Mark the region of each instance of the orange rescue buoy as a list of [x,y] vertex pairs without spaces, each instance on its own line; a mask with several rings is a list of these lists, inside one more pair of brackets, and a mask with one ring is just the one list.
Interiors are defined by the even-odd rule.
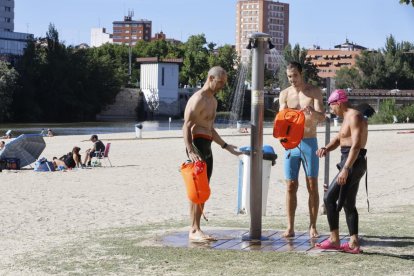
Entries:
[[195,162],[182,163],[180,170],[184,180],[186,186],[188,199],[195,204],[200,204],[205,203],[208,199],[210,195],[210,189],[208,180],[207,175],[207,167],[206,162],[202,161]]
[[302,111],[288,108],[278,112],[275,118],[273,132],[273,136],[279,140],[285,149],[292,149],[298,146],[303,137],[304,132],[305,116]]

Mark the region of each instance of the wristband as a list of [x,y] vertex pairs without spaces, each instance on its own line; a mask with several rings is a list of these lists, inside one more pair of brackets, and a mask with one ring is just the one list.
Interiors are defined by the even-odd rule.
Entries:
[[225,142],[221,147],[224,149],[228,146],[227,142],[226,144]]

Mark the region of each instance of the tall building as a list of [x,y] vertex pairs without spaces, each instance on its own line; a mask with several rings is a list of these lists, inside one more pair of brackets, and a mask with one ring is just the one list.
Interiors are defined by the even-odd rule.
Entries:
[[125,16],[123,21],[113,21],[113,43],[118,44],[128,44],[135,45],[137,41],[143,40],[147,41],[151,41],[152,31],[151,33],[152,27],[152,21],[143,19],[139,20],[132,20],[133,13],[129,12],[128,16]]
[[[269,34],[275,49],[281,52],[286,47],[289,42],[289,4],[271,0],[238,0],[236,7],[236,50],[241,58],[242,62],[249,62],[250,50],[246,49],[249,39],[249,34],[256,32],[260,32]],[[277,59],[269,53],[265,53],[265,63],[268,69],[273,70],[277,68]]]
[[14,30],[14,6],[15,8],[14,0],[0,0],[0,31],[13,32]]
[[0,59],[4,59],[8,60],[12,56],[17,56],[22,55],[27,45],[27,41],[34,38],[32,34],[24,33],[14,32],[14,10],[15,4],[14,0],[0,0]]

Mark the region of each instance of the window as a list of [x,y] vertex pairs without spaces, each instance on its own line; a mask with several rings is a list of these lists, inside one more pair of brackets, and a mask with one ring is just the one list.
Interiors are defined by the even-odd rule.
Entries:
[[11,22],[11,18],[5,17],[4,20],[4,22],[10,23]]
[[10,12],[11,11],[11,7],[8,7],[6,6],[4,7],[6,12]]
[[161,76],[162,86],[166,85],[165,84],[164,78],[165,76],[165,69],[166,68],[162,67],[162,78]]

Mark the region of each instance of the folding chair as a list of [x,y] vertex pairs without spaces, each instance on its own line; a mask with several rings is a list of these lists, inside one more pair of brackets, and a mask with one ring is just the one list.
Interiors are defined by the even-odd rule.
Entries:
[[98,164],[94,166],[100,166],[101,164],[100,160],[106,161],[104,160],[106,159],[108,160],[111,167],[112,167],[111,160],[110,162],[109,156],[109,152],[111,144],[112,143],[107,143],[104,151],[102,152],[96,152],[96,154],[97,162],[91,162],[96,164]]

